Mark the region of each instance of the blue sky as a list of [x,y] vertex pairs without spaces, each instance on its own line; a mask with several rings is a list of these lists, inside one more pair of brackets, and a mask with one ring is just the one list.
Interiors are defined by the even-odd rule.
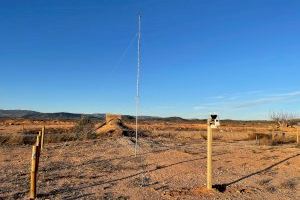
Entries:
[[220,113],[221,118],[244,119],[267,119],[271,111],[300,112],[300,11],[300,1],[282,0],[227,0],[211,1],[197,0],[178,1],[174,0],[130,1],[123,0],[57,1],[12,1],[0,1],[0,109],[30,109],[45,112],[55,112],[59,111],[93,113],[112,112],[126,114],[135,114],[135,93],[137,45],[136,39],[137,25],[137,12],[142,11],[142,55],[141,78],[141,115],[178,116],[189,118],[203,118],[212,112]]

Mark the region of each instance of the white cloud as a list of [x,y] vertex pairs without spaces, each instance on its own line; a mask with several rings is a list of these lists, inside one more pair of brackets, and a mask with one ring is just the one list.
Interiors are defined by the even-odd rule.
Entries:
[[293,97],[300,96],[300,91],[292,91],[294,92],[284,93],[274,94],[270,96],[279,97]]
[[[193,107],[194,110],[204,110],[221,109],[225,111],[225,110],[230,109],[235,109],[248,108],[266,104],[269,104],[281,102],[287,102],[285,103],[292,101],[300,101],[297,97],[300,97],[300,91],[294,91],[285,93],[269,94],[260,94],[264,91],[260,91],[258,90],[256,91],[251,91],[245,92],[243,93],[243,97],[240,92],[240,94],[231,95],[227,95],[228,97],[223,96],[219,96],[222,101],[211,101],[207,103],[200,104],[196,106]],[[249,99],[247,100],[241,101],[241,96],[244,99]],[[217,96],[214,98],[217,99]]]
[[292,92],[286,93],[281,93],[277,94],[269,95],[267,97],[256,99],[249,101],[244,102],[239,104],[240,105],[235,106],[235,108],[244,108],[251,107],[264,104],[280,102],[284,102],[288,101],[297,97],[300,97],[300,91],[296,91]]

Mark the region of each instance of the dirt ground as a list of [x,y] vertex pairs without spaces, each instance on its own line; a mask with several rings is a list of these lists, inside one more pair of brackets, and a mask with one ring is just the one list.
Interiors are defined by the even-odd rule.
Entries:
[[[110,138],[102,138],[84,141],[73,141],[61,143],[46,144],[41,156],[38,179],[38,199],[182,199],[300,199],[300,149],[294,144],[287,144],[275,146],[261,146],[255,145],[255,141],[243,141],[215,140],[213,144],[213,182],[220,191],[216,190],[209,192],[205,190],[206,178],[206,141],[200,137],[189,138],[165,137],[156,136],[140,138],[137,158],[134,154],[134,140],[128,137]],[[0,150],[0,199],[28,199],[31,150],[31,145],[1,145]]]

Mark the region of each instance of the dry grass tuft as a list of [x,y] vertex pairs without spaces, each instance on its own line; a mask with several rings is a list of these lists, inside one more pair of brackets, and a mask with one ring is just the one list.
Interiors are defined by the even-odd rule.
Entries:
[[[95,138],[95,134],[93,130],[94,126],[93,122],[90,119],[82,118],[73,129],[53,128],[46,128],[46,130],[44,138],[44,143],[56,143],[69,141],[80,140],[92,139]],[[0,135],[0,144],[7,144],[12,145],[19,144],[28,144],[33,145],[36,141],[36,137],[38,133],[41,129],[37,128],[33,129],[28,129],[22,133],[8,134],[4,134]]]
[[292,179],[288,180],[282,183],[281,186],[283,188],[291,190],[296,190],[298,183],[296,180],[297,179]]
[[[213,140],[220,140],[224,137],[222,135],[218,134],[213,134]],[[202,139],[207,140],[207,134],[205,133],[201,133],[200,135]]]
[[294,143],[296,142],[296,138],[292,135],[290,135],[287,137],[285,133],[280,133],[282,134],[277,133],[273,134],[273,136],[269,133],[270,134],[258,133],[249,133],[248,136],[247,140],[258,140],[258,144],[261,145],[274,145],[287,144]]
[[25,137],[24,135],[16,134],[12,134],[8,139],[7,143],[12,144],[23,144],[24,142]]

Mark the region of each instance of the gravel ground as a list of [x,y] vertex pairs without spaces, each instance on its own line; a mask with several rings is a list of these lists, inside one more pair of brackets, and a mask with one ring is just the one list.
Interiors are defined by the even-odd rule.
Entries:
[[[38,179],[38,199],[168,199],[300,199],[300,150],[293,144],[288,144],[277,146],[256,146],[253,141],[243,141],[229,142],[215,141],[213,145],[213,182],[219,190],[205,191],[206,175],[206,141],[202,139],[172,139],[159,137],[153,138],[141,138],[139,142],[138,156],[134,157],[134,145],[132,138],[122,138],[103,138],[95,140],[69,142],[54,144],[47,144],[41,155]],[[0,146],[0,199],[28,199],[31,146],[25,145]]]

